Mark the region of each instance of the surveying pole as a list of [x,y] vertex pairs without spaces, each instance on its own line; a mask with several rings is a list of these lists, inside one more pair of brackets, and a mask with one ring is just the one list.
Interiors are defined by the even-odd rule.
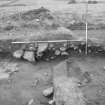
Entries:
[[86,26],[85,32],[86,38],[85,36],[86,40],[85,38],[86,41],[86,45],[85,52],[86,56],[88,53],[88,18],[87,20],[88,16],[87,18],[88,14],[88,0],[86,3],[86,12],[85,16],[86,14],[85,21],[85,28]]

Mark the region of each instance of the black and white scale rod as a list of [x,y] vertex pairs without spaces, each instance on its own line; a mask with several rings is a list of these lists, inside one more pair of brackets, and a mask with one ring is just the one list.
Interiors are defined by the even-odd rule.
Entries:
[[87,56],[88,52],[88,18],[87,20],[88,16],[88,2],[87,0],[86,7],[86,15],[85,19],[86,17],[85,22],[86,28],[85,32],[86,38],[86,44],[85,53]]

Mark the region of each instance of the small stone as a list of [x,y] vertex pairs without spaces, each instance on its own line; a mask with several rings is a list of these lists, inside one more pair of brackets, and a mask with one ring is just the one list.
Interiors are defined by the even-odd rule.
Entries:
[[76,46],[73,44],[72,43],[70,47],[74,48]]
[[69,56],[67,55],[70,55],[66,52],[62,52],[61,55]]
[[103,47],[103,50],[105,50],[105,47]]
[[97,50],[100,52],[104,50],[102,49]]
[[85,44],[84,40],[82,43],[81,41],[81,45],[85,45]]
[[78,47],[76,46],[74,46],[74,50],[78,49]]
[[30,45],[29,50],[34,51],[35,49],[32,45],[31,47]]
[[54,90],[53,87],[49,87],[51,88],[48,88],[43,91],[43,95],[46,97],[47,97],[53,94]]
[[43,55],[43,53],[39,52],[41,53],[37,53],[38,58],[39,57],[42,57]]
[[67,49],[65,47],[61,47],[60,50],[61,51],[65,51]]
[[99,47],[100,47],[100,44],[97,44],[94,46]]
[[53,60],[55,57],[53,56],[49,58]]
[[51,49],[55,51],[56,50],[54,46],[53,48]]
[[105,71],[105,66],[103,68]]
[[13,53],[13,57],[17,58],[21,58],[23,55],[23,50],[18,50]]
[[79,49],[79,53],[82,53],[81,49]]
[[50,75],[46,72],[46,73],[43,74],[46,76]]
[[39,20],[41,19],[36,19],[37,22],[41,21]]
[[53,48],[54,46],[54,44],[49,44],[49,48]]
[[47,58],[44,60],[48,61],[51,59]]
[[91,50],[88,50],[89,53],[91,53]]
[[66,47],[67,47],[67,43],[64,43],[63,46]]
[[36,80],[32,82],[32,87],[35,88],[36,88],[39,82],[40,82],[39,79],[36,79]]
[[1,50],[0,48],[0,52],[3,52],[2,48]]
[[61,54],[60,50],[56,50],[55,52],[55,56],[56,54],[57,56]]
[[34,99],[31,99],[28,103],[28,105],[32,105],[34,101]]
[[49,105],[53,105],[55,101],[54,100],[50,100],[48,103]]
[[37,78],[34,83],[34,87],[35,85],[36,87],[39,82],[39,80]]

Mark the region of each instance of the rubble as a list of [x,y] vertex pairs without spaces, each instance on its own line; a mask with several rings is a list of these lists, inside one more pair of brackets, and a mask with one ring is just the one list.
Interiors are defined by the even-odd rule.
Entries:
[[46,97],[48,97],[52,95],[54,91],[54,89],[55,88],[52,87],[48,88],[43,91],[43,95]]

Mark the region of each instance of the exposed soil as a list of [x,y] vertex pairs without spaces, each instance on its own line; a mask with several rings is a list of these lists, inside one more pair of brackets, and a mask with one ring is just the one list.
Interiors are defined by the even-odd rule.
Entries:
[[[51,77],[52,76],[51,72],[52,66],[53,68],[58,64],[62,62],[61,58],[59,61],[59,59],[55,61],[49,62],[43,62],[37,63],[37,65],[29,63],[25,61],[18,61],[14,59],[2,59],[1,62],[2,64],[6,62],[13,63],[13,64],[16,63],[18,64],[18,72],[14,73],[8,80],[0,80],[0,103],[3,105],[27,105],[30,100],[33,99],[34,99],[34,101],[33,105],[37,105],[36,104],[40,105],[44,104],[44,105],[48,103],[48,99],[46,98],[42,95],[42,91],[48,87],[52,86],[52,82]],[[104,70],[105,64],[105,59],[102,55],[101,57],[97,56],[92,56],[88,57],[84,56],[85,57],[70,57],[73,62],[72,66],[74,69],[75,70],[79,67],[82,72],[89,72],[91,81],[85,86],[82,87],[82,90],[88,100],[89,104],[86,105],[104,105],[105,103],[105,68]],[[77,78],[81,74],[77,70],[76,75],[72,75]],[[66,69],[62,67],[61,65],[61,69]],[[62,76],[62,71],[61,74]],[[72,72],[71,74],[73,74]],[[80,78],[82,78],[81,76]]]
[[[81,6],[77,5],[70,5],[58,2],[49,1],[47,0],[47,3],[42,0],[36,3],[35,0],[31,3],[29,2],[31,6],[29,9],[28,8],[28,2],[26,2],[23,0],[16,3],[16,0],[13,0],[13,3],[11,0],[8,4],[7,1],[1,1],[3,4],[0,5],[1,8],[5,6],[1,11],[5,11],[7,16],[5,16],[1,13],[1,17],[4,16],[4,17],[5,18],[0,18],[0,49],[1,47],[0,52],[2,52],[0,59],[0,71],[4,70],[6,68],[7,72],[11,72],[11,68],[7,68],[7,64],[11,65],[15,65],[16,64],[18,66],[13,66],[12,69],[13,70],[17,68],[17,72],[12,72],[9,78],[7,79],[0,80],[0,105],[28,105],[28,102],[32,99],[35,101],[31,104],[34,105],[47,105],[50,99],[46,98],[42,95],[42,91],[48,87],[52,86],[53,85],[52,80],[52,68],[54,68],[57,66],[61,69],[65,69],[63,65],[58,65],[63,63],[65,59],[59,58],[51,61],[45,62],[46,61],[41,61],[36,64],[37,63],[30,63],[24,60],[18,60],[11,57],[12,56],[7,53],[9,52],[13,52],[13,50],[11,50],[11,41],[16,41],[16,39],[19,41],[47,40],[62,39],[73,39],[83,37],[85,38],[85,30],[74,30],[74,36],[71,32],[71,31],[66,28],[67,27],[66,23],[69,26],[72,22],[73,18],[77,22],[81,22],[82,16],[84,15],[85,11],[85,5],[81,4]],[[79,79],[84,80],[84,77],[82,77],[81,72],[81,70],[84,74],[85,72],[89,73],[89,77],[86,77],[89,79],[88,83],[83,85],[81,89],[84,95],[87,100],[87,105],[105,105],[105,51],[102,55],[100,54],[88,54],[88,56],[79,54],[77,52],[73,53],[68,57],[70,57],[73,62],[72,62],[71,66],[73,70],[71,74],[70,75],[74,77]],[[105,37],[104,32],[105,34],[104,26],[105,20],[104,16],[105,14],[104,10],[104,6],[103,4],[99,4],[99,6],[94,5],[89,5],[89,13],[91,14],[88,21],[93,23],[94,24],[97,20],[97,24],[100,25],[100,24],[104,27],[103,30],[97,30],[97,28],[92,25],[94,29],[95,30],[89,30],[88,33],[88,38],[97,38],[99,42],[99,40],[105,40]],[[15,14],[13,15],[8,14],[13,12],[8,12],[8,7],[10,11],[15,9],[14,8],[18,10],[18,12],[23,10],[29,10],[33,8],[37,8],[37,3],[39,8],[44,2],[44,6],[48,8],[48,9],[56,10],[55,14],[49,14],[49,10],[47,14],[42,12],[40,15],[40,11],[36,12],[38,10],[34,10],[26,12],[16,13],[17,11],[15,10]],[[75,12],[73,15],[74,17],[70,20],[69,18],[65,18],[67,17],[66,13],[70,15],[67,16],[71,16],[71,12]],[[59,15],[62,19],[58,21],[55,17]],[[19,48],[21,46],[17,45],[16,45],[14,49],[14,50]],[[23,5],[21,5],[21,9],[19,10],[16,8],[20,8],[19,4],[21,4],[23,3]],[[85,29],[84,23],[83,25],[82,29]],[[101,6],[103,10],[99,9]],[[9,18],[7,14],[11,15],[10,16]],[[34,5],[33,7],[32,5],[34,1]],[[62,12],[57,10],[63,10]],[[62,71],[60,74],[63,75]],[[102,44],[104,47],[104,42]],[[50,4],[48,5],[46,4],[48,3]],[[71,23],[67,23],[70,21]],[[63,26],[63,30],[62,28],[61,26]],[[61,29],[59,32],[59,28]],[[53,6],[50,5],[53,4]],[[79,14],[76,13],[79,12]],[[25,5],[24,2],[26,3]],[[64,23],[61,22],[63,21]],[[5,53],[3,52],[6,51]],[[93,53],[95,52],[94,50]]]

